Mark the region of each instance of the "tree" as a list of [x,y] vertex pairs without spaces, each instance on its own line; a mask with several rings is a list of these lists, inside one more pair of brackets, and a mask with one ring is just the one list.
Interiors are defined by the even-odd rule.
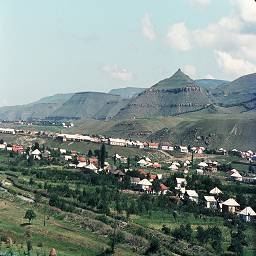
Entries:
[[154,237],[152,237],[150,243],[149,247],[146,252],[146,255],[148,255],[152,253],[156,253],[160,248],[160,242],[158,238]]
[[104,165],[106,157],[106,148],[104,142],[101,147],[100,154],[100,158],[99,156],[100,160],[100,167],[103,168],[104,168]]
[[27,242],[26,241],[28,254],[29,256],[33,248],[32,247],[32,242],[29,240]]
[[30,225],[32,221],[32,220],[36,218],[36,215],[34,211],[32,210],[27,210],[25,214],[24,218],[29,220]]
[[196,238],[200,244],[203,244],[207,239],[206,233],[204,229],[200,226],[198,226],[197,229]]
[[90,159],[93,155],[93,153],[91,149],[87,152],[89,153],[87,154]]
[[160,191],[160,181],[157,179],[153,181],[152,184],[153,191],[157,193]]

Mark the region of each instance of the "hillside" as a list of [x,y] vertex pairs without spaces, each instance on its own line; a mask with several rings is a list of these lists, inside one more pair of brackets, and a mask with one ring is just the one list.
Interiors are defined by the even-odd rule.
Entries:
[[120,96],[111,94],[96,92],[83,92],[75,94],[58,109],[49,115],[49,117],[59,119],[64,119],[62,118],[69,119],[76,118],[81,119],[90,118],[94,118],[98,119],[99,118],[104,119],[107,117],[111,117],[118,112],[119,108],[115,109],[116,105],[122,106],[122,100]]
[[226,107],[231,106],[240,106],[244,107],[248,110],[250,110],[255,109],[256,103],[256,73],[252,74],[251,74],[243,76],[227,84],[223,84],[219,86],[213,91],[213,95],[214,97],[213,99],[216,103]]
[[130,87],[124,87],[126,88],[121,88],[113,89],[109,91],[109,94],[113,94],[121,96],[124,99],[128,99],[134,97],[136,97],[139,93],[143,92],[146,88]]
[[13,106],[1,107],[0,110],[0,119],[9,120],[26,120],[44,118],[52,113],[60,107],[62,106],[62,104],[72,97],[73,94],[69,93],[71,94],[58,94],[51,96],[43,98],[35,102],[29,104],[17,106]]
[[219,86],[224,84],[228,84],[230,82],[225,80],[211,79],[197,79],[199,80],[195,80],[196,84],[201,87],[205,89],[206,89],[210,90],[215,89]]
[[173,76],[167,79],[161,81],[155,85],[138,95],[135,99],[131,100],[125,108],[121,109],[116,118],[150,117],[157,116],[173,116],[178,115],[184,113],[196,111],[204,108],[208,106],[211,102],[208,95],[207,91],[200,87],[191,79],[179,69]]

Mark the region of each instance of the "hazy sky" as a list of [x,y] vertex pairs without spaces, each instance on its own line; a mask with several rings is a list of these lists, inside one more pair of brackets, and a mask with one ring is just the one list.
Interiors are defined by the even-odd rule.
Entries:
[[45,96],[60,93],[84,91],[107,91],[112,88],[131,86],[149,87],[159,80],[168,77],[180,67],[193,78],[210,78],[233,79],[243,74],[256,72],[256,4],[254,0],[80,0],[0,0],[0,105],[7,105],[27,103]]

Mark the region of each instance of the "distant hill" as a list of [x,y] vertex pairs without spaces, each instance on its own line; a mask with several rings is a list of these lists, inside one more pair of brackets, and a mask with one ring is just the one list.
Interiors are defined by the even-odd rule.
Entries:
[[225,80],[209,79],[197,79],[199,80],[195,80],[196,84],[201,87],[205,89],[211,89],[209,90],[215,89],[219,86],[222,85],[227,84],[230,82]]
[[144,91],[145,89],[146,88],[130,87],[126,87],[124,88],[119,88],[110,90],[109,93],[112,94],[118,95],[122,97],[124,99],[129,99],[136,96],[140,93]]
[[150,88],[141,93],[135,98],[130,101],[125,108],[121,109],[116,118],[150,117],[157,116],[171,116],[178,115],[184,113],[196,111],[204,108],[208,106],[211,102],[208,94],[206,90],[198,86],[190,77],[185,74],[179,69],[174,75],[167,79],[161,81]]
[[111,117],[116,114],[119,110],[118,106],[116,111],[115,109],[116,105],[122,106],[122,100],[120,96],[106,93],[96,92],[79,92],[81,93],[76,93],[68,100],[58,109],[49,115],[49,117],[58,119],[62,119],[62,118],[66,119],[79,118],[79,119],[92,118],[98,119],[99,118],[104,119],[107,117]]
[[35,102],[28,104],[24,105],[14,106],[1,107],[0,110],[0,119],[5,120],[24,120],[37,119],[44,118],[52,113],[60,107],[62,106],[62,104],[72,97],[72,93],[68,94],[57,94],[52,96],[46,97],[43,98]]
[[251,74],[243,76],[227,84],[222,84],[220,85],[212,92],[214,101],[218,104],[225,107],[236,106],[240,106],[244,108],[248,111],[255,110],[256,106],[256,73],[252,74]]

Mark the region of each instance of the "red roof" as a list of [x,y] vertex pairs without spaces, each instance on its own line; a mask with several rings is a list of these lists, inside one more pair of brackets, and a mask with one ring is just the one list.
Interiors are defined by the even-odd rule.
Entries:
[[153,166],[155,168],[161,168],[161,164],[157,163],[154,163]]
[[82,156],[78,156],[77,159],[79,162],[86,162],[86,158]]
[[145,169],[138,169],[138,172],[143,175],[145,176],[146,174],[147,173],[143,170]]
[[157,180],[157,175],[155,174],[150,174],[148,175],[149,179],[155,180],[156,178]]
[[160,189],[161,191],[168,190],[168,187],[166,186],[162,183],[160,185]]

